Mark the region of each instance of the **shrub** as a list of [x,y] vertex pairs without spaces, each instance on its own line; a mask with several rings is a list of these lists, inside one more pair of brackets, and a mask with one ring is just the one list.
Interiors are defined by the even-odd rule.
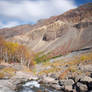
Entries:
[[0,72],[0,79],[4,78],[5,76],[6,75],[2,72]]

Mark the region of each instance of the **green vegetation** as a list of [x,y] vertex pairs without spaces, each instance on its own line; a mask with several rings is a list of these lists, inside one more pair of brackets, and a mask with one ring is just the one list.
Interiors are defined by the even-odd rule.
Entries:
[[62,56],[61,53],[60,55],[52,57],[51,59],[54,59]]
[[[50,53],[47,54],[42,56],[40,56],[40,54],[38,54],[35,56],[35,61],[36,61],[36,63],[44,63],[44,62],[47,62],[50,61],[51,59],[54,59],[63,56],[61,54],[57,56],[54,56],[54,57],[49,57]],[[41,53],[42,54],[42,53]]]
[[[71,57],[73,58],[69,57],[71,58],[66,58],[58,61],[52,62],[54,63],[50,62],[47,62],[43,63],[42,67],[44,67],[45,69],[39,72],[39,75],[47,74],[52,73],[58,74],[56,73],[62,71],[60,75],[59,76],[60,79],[63,79],[67,77],[68,73],[72,73],[73,76],[75,76],[75,74],[81,74],[82,72],[82,71],[78,69],[78,65],[81,64],[83,65],[88,64],[92,64],[92,52],[88,52],[90,53],[81,54],[77,56]],[[46,67],[51,67],[49,68]]]
[[37,63],[41,63],[46,62],[50,60],[47,56],[48,55],[44,55],[40,57],[39,56],[35,56],[35,60]]

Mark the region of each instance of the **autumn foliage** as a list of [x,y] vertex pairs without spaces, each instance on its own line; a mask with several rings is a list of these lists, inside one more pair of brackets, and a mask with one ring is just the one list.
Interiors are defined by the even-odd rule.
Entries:
[[34,65],[34,56],[31,50],[30,53],[27,48],[27,47],[24,46],[17,43],[12,43],[14,42],[5,41],[1,36],[0,38],[0,59],[6,61],[4,62],[13,63],[22,63],[20,64],[25,65],[29,67],[33,65]]

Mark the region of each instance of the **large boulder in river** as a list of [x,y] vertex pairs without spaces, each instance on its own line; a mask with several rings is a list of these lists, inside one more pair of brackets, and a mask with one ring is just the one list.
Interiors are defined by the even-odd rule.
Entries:
[[69,80],[60,80],[59,82],[61,86],[65,85],[63,86],[69,85],[73,85],[74,83],[75,82],[71,79],[67,79]]
[[65,85],[64,88],[64,92],[73,92],[73,88],[72,85]]
[[87,92],[88,90],[88,88],[86,84],[83,84],[78,82],[77,85],[77,91],[80,92]]

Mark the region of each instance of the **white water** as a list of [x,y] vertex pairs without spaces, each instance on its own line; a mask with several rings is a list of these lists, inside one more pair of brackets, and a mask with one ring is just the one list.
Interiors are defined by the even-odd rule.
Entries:
[[32,87],[40,88],[40,84],[36,81],[31,81],[30,83],[30,81],[26,83],[22,86],[27,87],[29,87],[34,88]]
[[46,90],[46,92],[56,92],[60,92],[62,91],[58,91],[54,89],[52,89],[40,84],[36,81],[28,81],[30,82],[26,82],[23,86],[22,84],[22,89],[21,89],[18,91],[16,92],[39,92],[40,89],[41,92],[45,92],[44,90]]

